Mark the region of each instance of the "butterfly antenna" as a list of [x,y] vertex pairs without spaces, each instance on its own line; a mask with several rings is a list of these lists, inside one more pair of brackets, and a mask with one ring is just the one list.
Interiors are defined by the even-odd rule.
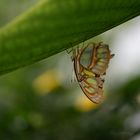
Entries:
[[69,43],[71,47],[72,48],[66,49],[66,52],[69,54],[74,50],[73,47],[72,43]]

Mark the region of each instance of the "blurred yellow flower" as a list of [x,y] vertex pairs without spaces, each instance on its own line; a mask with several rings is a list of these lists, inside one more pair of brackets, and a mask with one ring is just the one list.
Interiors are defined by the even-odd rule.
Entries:
[[37,92],[38,93],[41,95],[44,95],[52,91],[58,87],[60,86],[60,80],[59,80],[57,71],[53,70],[50,70],[42,74],[33,81],[33,86]]
[[85,95],[79,95],[79,96],[76,101],[75,103],[75,107],[80,111],[87,112],[85,111],[89,111],[98,107],[99,105],[100,104],[95,104],[88,99]]

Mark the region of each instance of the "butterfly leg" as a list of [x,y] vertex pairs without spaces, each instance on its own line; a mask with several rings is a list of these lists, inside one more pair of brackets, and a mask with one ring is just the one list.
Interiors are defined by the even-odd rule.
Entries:
[[66,49],[66,52],[69,54],[74,50],[72,44],[73,43],[69,43],[71,47],[71,49]]

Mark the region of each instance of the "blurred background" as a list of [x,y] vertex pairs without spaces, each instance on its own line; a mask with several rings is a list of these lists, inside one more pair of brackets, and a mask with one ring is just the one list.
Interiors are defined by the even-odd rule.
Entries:
[[[85,42],[98,42],[102,41],[110,46],[111,51],[116,55],[111,61],[106,76],[104,90],[104,101],[101,105],[96,105],[89,101],[82,92],[77,82],[75,82],[73,67],[70,57],[66,52],[62,52],[56,55],[37,63],[2,76],[0,78],[0,139],[3,140],[49,140],[100,140],[104,139],[119,140],[140,140],[140,38],[140,16],[124,24],[110,30]],[[5,0],[0,2],[0,27],[2,27],[33,5],[37,0]]]

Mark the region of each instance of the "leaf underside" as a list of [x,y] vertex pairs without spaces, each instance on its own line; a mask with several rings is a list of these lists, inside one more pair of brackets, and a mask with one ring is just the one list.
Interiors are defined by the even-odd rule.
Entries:
[[139,15],[140,13],[140,0],[116,0],[118,1],[110,0],[49,0],[42,0],[35,5],[30,9],[0,29],[0,74],[3,74],[19,68],[33,63],[43,59],[60,52],[88,39],[100,34],[130,19]]

